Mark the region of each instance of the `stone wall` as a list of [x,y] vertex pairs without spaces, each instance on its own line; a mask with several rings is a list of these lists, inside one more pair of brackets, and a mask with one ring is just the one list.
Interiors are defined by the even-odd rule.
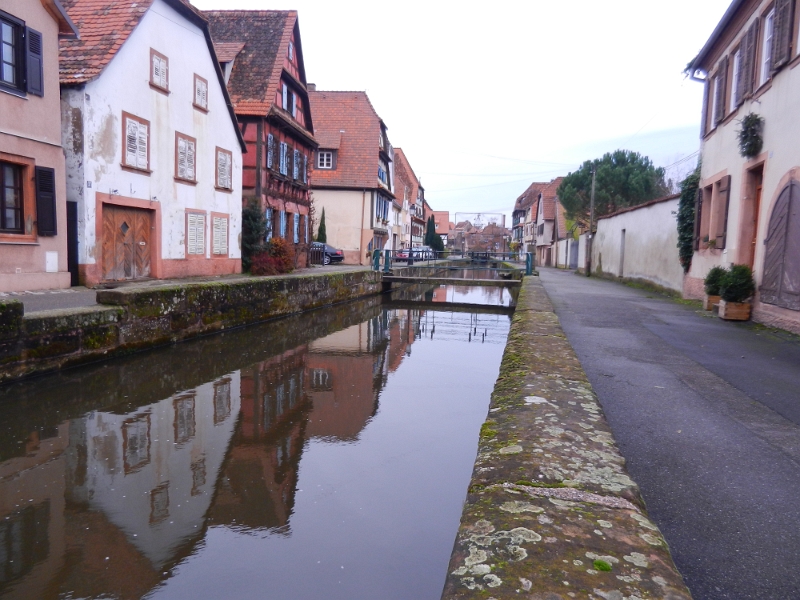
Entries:
[[140,349],[166,344],[223,330],[259,322],[381,292],[381,274],[370,271],[243,279],[227,282],[214,282],[126,288],[97,291],[98,306],[37,312],[25,317],[22,303],[18,301],[0,301],[0,382],[74,365],[103,359]]

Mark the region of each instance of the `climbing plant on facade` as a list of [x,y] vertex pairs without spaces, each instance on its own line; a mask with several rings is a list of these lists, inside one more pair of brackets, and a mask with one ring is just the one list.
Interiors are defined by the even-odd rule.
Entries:
[[680,183],[681,191],[677,217],[679,260],[686,274],[690,269],[694,250],[695,206],[700,180],[700,165]]

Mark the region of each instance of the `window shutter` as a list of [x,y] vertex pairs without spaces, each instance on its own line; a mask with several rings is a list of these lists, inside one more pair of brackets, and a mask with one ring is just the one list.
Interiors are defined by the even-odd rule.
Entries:
[[36,198],[37,220],[37,227],[38,235],[45,236],[55,236],[57,233],[57,222],[55,188],[55,170],[51,168],[39,167],[35,167]]
[[709,98],[711,87],[713,83],[707,79],[704,86],[704,93],[702,109],[701,124],[701,129],[700,133],[701,139],[705,136],[708,131],[708,126]]
[[736,50],[734,53],[734,63],[733,61],[735,76],[733,83],[735,90],[732,86],[733,101],[735,101],[734,107],[738,107],[743,102],[744,90],[743,80],[744,82],[742,67],[743,69],[744,51],[744,41]]
[[772,70],[777,69],[788,62],[790,57],[791,36],[793,20],[793,8],[794,0],[776,0],[772,44]]
[[206,83],[201,79],[198,76],[195,80],[196,86],[195,94],[196,94],[195,100],[195,104],[204,108],[207,108],[208,96],[208,88]]
[[220,218],[214,216],[213,221],[213,232],[212,236],[213,244],[213,254],[217,255],[221,253],[220,248],[221,233],[220,230]]
[[287,174],[287,146],[285,142],[280,142],[280,172],[283,176]]
[[715,107],[715,125],[722,121],[725,116],[726,98],[727,80],[728,58],[726,55],[719,63],[717,71],[716,84]]
[[757,42],[759,19],[757,18],[751,25],[742,42],[742,59],[740,79],[742,83],[741,87],[742,91],[738,100],[741,104],[745,97],[753,92],[755,77],[755,65]]
[[186,168],[186,173],[187,179],[195,181],[195,167],[196,149],[195,142],[186,140],[186,145],[187,149],[186,154],[187,159]]
[[137,122],[138,133],[137,138],[137,167],[143,169],[148,169],[148,126]]
[[308,166],[308,155],[304,154],[303,157],[303,183],[307,183],[308,179],[307,180]]
[[294,92],[290,92],[290,111],[292,115],[292,116],[296,118],[296,96]]
[[301,169],[300,160],[300,154],[299,150],[295,149],[293,153],[293,179],[297,180],[300,179],[300,167]]
[[284,110],[287,110],[288,104],[288,88],[286,84],[284,84],[286,83],[282,84],[282,108],[284,108]]
[[266,234],[265,238],[267,242],[272,238],[273,228],[273,211],[271,208],[267,208],[265,212]]
[[286,149],[286,169],[284,174],[290,177],[293,169],[293,162],[292,157],[293,155],[287,144]]
[[196,254],[205,254],[205,214],[197,214],[196,241]]
[[167,74],[168,64],[165,59],[159,59],[161,67],[161,75],[160,86],[167,90],[168,84],[168,79]]
[[724,215],[722,232],[717,234],[716,238],[718,241],[721,236],[721,243],[717,242],[717,248],[724,249],[726,248],[728,214],[730,195],[731,176],[727,175],[721,179],[719,190],[719,199],[724,205]]
[[125,164],[132,167],[138,167],[138,123],[132,119],[128,118],[126,120],[126,149]]
[[267,147],[267,168],[273,168],[274,146],[274,137],[272,133],[268,134]]
[[702,188],[699,188],[697,192],[695,203],[694,226],[694,249],[699,251],[700,241],[700,231],[702,214],[703,194]]
[[178,170],[177,177],[184,179],[188,178],[187,175],[187,140],[179,137],[178,140]]
[[196,254],[197,236],[197,219],[198,215],[194,213],[189,213],[187,216],[187,254]]
[[40,96],[44,96],[43,81],[43,50],[42,46],[43,38],[42,34],[30,28],[26,28],[25,34],[26,38],[27,54],[27,92],[33,95]]
[[299,221],[300,217],[299,213],[294,213],[293,218],[293,225],[294,242],[295,244],[299,243]]
[[220,232],[220,240],[219,244],[220,248],[220,254],[226,255],[228,252],[228,247],[227,243],[228,239],[228,218],[219,218],[220,224],[219,228]]
[[153,62],[152,67],[153,72],[152,77],[153,81],[156,85],[160,85],[161,79],[161,60],[157,55],[153,54],[152,59]]

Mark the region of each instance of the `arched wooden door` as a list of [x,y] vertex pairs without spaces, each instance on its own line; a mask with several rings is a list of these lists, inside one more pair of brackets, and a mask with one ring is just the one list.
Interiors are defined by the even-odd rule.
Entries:
[[800,310],[800,183],[792,180],[781,192],[771,214],[765,245],[764,274],[760,290],[762,302],[794,310]]

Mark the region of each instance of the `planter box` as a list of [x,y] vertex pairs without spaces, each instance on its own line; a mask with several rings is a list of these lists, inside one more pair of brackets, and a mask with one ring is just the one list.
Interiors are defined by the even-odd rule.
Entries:
[[723,300],[720,300],[719,305],[719,317],[726,320],[746,321],[750,319],[751,307],[750,302],[740,303],[727,302]]
[[712,311],[714,306],[720,303],[721,297],[717,295],[706,295],[704,299],[703,306],[704,310],[708,311]]

